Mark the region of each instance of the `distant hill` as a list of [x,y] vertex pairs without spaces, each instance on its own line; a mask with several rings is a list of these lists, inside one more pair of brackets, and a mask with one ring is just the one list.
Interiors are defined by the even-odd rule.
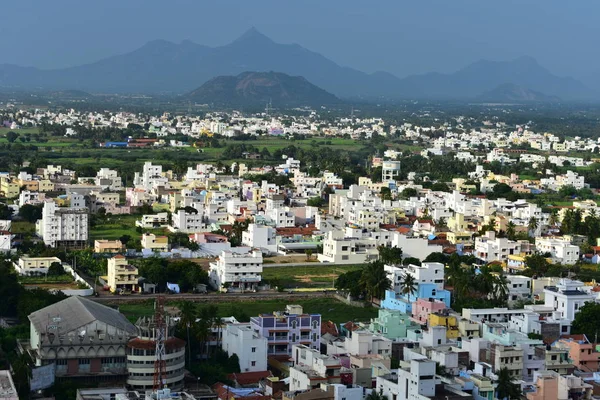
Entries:
[[561,99],[555,96],[550,96],[515,84],[507,83],[499,86],[478,96],[476,100],[490,102],[536,102],[559,102]]
[[377,72],[370,74],[348,67],[341,66],[318,53],[308,50],[297,44],[279,44],[252,28],[231,43],[217,47],[209,47],[185,41],[178,44],[162,40],[152,41],[132,52],[107,58],[94,63],[63,69],[45,70],[6,64],[0,65],[0,85],[9,88],[54,90],[75,89],[96,93],[186,93],[215,77],[225,75],[234,76],[246,71],[277,71],[293,76],[303,76],[310,82],[340,97],[371,99],[406,99],[410,98],[441,99],[471,99],[504,83],[510,83],[565,99],[578,99],[590,97],[590,93],[584,85],[574,79],[555,76],[531,58],[525,57],[510,61],[478,61],[454,73],[448,74],[431,73],[411,76],[401,79],[387,72]]
[[275,72],[244,72],[236,76],[219,76],[210,80],[197,89],[191,92],[186,96],[189,100],[201,103],[228,105],[254,105],[264,105],[270,101],[274,106],[287,105],[309,105],[316,106],[340,103],[339,99],[332,94],[312,84],[302,77],[298,76],[293,77],[286,74]]

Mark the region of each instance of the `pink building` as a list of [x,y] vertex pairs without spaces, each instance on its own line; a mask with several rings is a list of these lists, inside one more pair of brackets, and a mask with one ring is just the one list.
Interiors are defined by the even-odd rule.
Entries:
[[586,335],[582,334],[577,335],[568,335],[562,336],[557,345],[557,347],[565,348],[569,348],[569,357],[572,361],[573,365],[583,372],[596,372],[599,368],[600,353],[596,351],[594,344],[589,341]]
[[427,324],[430,314],[442,311],[446,309],[445,303],[441,301],[420,298],[416,301],[412,303],[412,318],[422,324]]

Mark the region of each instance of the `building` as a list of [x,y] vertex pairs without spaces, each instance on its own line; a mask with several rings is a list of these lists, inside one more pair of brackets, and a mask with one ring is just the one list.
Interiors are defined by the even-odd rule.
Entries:
[[249,251],[245,253],[237,253],[223,250],[215,261],[210,263],[209,276],[210,283],[215,289],[220,290],[224,289],[238,291],[256,290],[262,279],[263,263],[262,252],[255,250]]
[[478,259],[485,263],[487,263],[495,261],[506,262],[509,255],[518,254],[520,246],[518,242],[512,241],[506,238],[497,238],[494,231],[487,231],[484,236],[478,237],[475,239],[474,254]]
[[407,335],[407,330],[412,324],[408,315],[395,310],[379,309],[378,312],[378,317],[372,319],[368,327],[369,331],[375,334],[378,334],[389,339],[405,338]]
[[208,230],[203,214],[198,212],[194,213],[189,213],[181,209],[172,214],[172,227],[173,231],[187,233],[192,233],[206,231]]
[[339,359],[322,354],[318,351],[302,344],[292,346],[291,356],[293,363],[289,370],[289,374],[290,382],[289,387],[290,391],[302,391],[317,388],[322,384],[337,384],[343,382],[342,373],[352,376],[350,370],[343,368]]
[[580,250],[578,246],[574,245],[568,240],[561,238],[548,238],[536,237],[536,249],[540,254],[549,253],[553,263],[560,263],[566,265],[574,265],[579,259],[579,252]]
[[62,260],[57,257],[30,257],[25,255],[20,258],[14,266],[15,270],[22,275],[48,274],[48,269],[53,263],[57,263],[62,264]]
[[304,344],[313,349],[320,349],[321,325],[321,314],[304,314],[301,306],[295,305],[287,305],[285,311],[277,311],[272,314],[262,314],[257,317],[252,317],[250,322],[253,329],[268,340],[267,356],[291,355],[293,345],[300,344]]
[[414,257],[420,260],[424,259],[432,253],[438,252],[442,252],[442,245],[430,244],[427,238],[414,237],[410,237],[394,231],[391,238],[392,247],[397,247],[402,249],[404,258]]
[[79,296],[73,296],[59,302],[34,312],[28,316],[30,323],[30,336],[29,343],[23,347],[30,355],[36,366],[42,366],[52,363],[56,364],[56,380],[114,381],[124,382],[127,376],[126,347],[130,338],[136,335],[136,327],[128,321],[126,317],[116,310]]
[[125,247],[120,240],[94,240],[94,253],[120,253],[124,251]]
[[[154,366],[156,359],[156,344],[157,330],[154,316],[150,318],[144,317],[139,319],[135,325],[138,335],[127,342],[127,364],[128,370],[127,385],[136,390],[152,390],[154,383]],[[164,341],[165,351],[165,365],[166,375],[164,385],[173,390],[179,390],[183,388],[183,382],[185,374],[185,358],[186,342],[169,334],[170,330],[174,328],[174,323],[167,317],[166,324],[167,328],[166,337]]]
[[241,372],[254,372],[267,370],[267,358],[268,340],[253,329],[252,325],[248,323],[238,323],[234,324],[226,324],[223,331],[221,347],[230,356],[237,353]]
[[141,240],[141,245],[143,249],[147,250],[163,252],[167,252],[169,249],[168,236],[159,236],[152,234],[143,234]]
[[382,162],[382,182],[395,181],[399,177],[401,170],[401,163],[402,162],[398,161],[387,160]]
[[0,370],[0,400],[19,400],[18,393],[12,378],[11,372],[8,370]]
[[571,375],[562,376],[553,371],[545,371],[536,373],[534,377],[535,386],[535,391],[526,394],[527,400],[567,399],[587,400],[592,399],[593,390],[593,386],[584,382],[582,378]]
[[242,233],[242,245],[259,249],[268,254],[277,252],[277,232],[275,228],[267,225],[249,224],[247,230]]
[[318,261],[325,263],[348,264],[362,264],[377,259],[378,255],[377,247],[380,245],[387,245],[391,236],[390,232],[384,232],[364,233],[362,229],[350,228],[346,228],[346,230],[332,230],[326,233],[323,243],[323,250],[322,254],[318,254]]
[[544,289],[544,304],[548,307],[552,307],[557,311],[559,311],[561,317],[569,321],[573,321],[576,314],[585,303],[589,301],[594,301],[595,296],[582,290],[584,286],[583,282],[567,279],[561,279],[556,286],[549,286]]
[[107,268],[108,272],[108,282],[107,282],[111,292],[126,293],[134,292],[138,291],[138,282],[139,276],[137,267],[129,264],[124,256],[120,255],[116,255],[115,257],[108,259],[108,264]]
[[529,277],[521,275],[505,275],[508,282],[508,304],[512,305],[519,301],[527,302],[531,300],[532,296],[532,290],[531,285],[532,279]]
[[556,347],[561,348],[567,348],[569,351],[569,358],[575,367],[584,372],[597,372],[600,366],[600,354],[592,342],[590,342],[584,333],[579,335],[563,335],[556,344]]
[[58,207],[54,202],[45,202],[42,213],[42,218],[36,222],[36,232],[43,240],[46,245],[52,247],[58,247],[81,248],[86,246],[88,238],[89,227],[88,224],[88,212],[87,208]]
[[144,229],[151,229],[164,228],[168,226],[169,220],[168,213],[164,212],[165,213],[151,214],[147,214],[142,216],[141,220],[136,221],[135,225]]
[[436,363],[422,356],[421,357],[409,360],[402,368],[398,369],[397,373],[389,376],[377,376],[376,387],[389,399],[416,399],[433,398],[436,394],[436,385],[439,381],[436,377]]

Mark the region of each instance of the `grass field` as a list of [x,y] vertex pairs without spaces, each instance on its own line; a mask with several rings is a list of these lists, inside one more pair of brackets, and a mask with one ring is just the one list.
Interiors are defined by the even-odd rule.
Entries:
[[[303,306],[304,312],[321,314],[323,320],[330,320],[336,323],[343,323],[351,320],[364,321],[368,321],[372,318],[377,316],[378,309],[374,307],[366,307],[364,308],[351,306],[334,299],[328,298],[315,298],[317,299],[299,300],[294,300],[293,303]],[[273,311],[284,310],[286,305],[291,303],[285,300],[272,300],[268,299],[259,301],[221,302],[217,302],[211,303],[218,307],[218,312],[221,317],[244,314],[249,317],[258,315],[262,313],[272,313]],[[118,308],[122,313],[127,316],[130,321],[134,321],[138,318],[144,316],[150,316],[154,313],[153,301],[149,301],[139,304],[123,304]],[[177,305],[167,302],[168,307]]]
[[142,236],[136,231],[135,221],[141,217],[137,215],[119,215],[110,217],[90,229],[90,239],[92,240],[99,239],[114,240],[119,238],[124,235],[129,235],[132,237]]
[[334,280],[341,274],[350,271],[363,268],[360,266],[335,266],[323,264],[316,265],[281,267],[272,267],[264,268],[262,276],[265,281],[277,283],[278,286],[286,288],[329,288],[333,287]]
[[12,224],[12,232],[16,234],[23,233],[21,234],[31,233],[35,233],[35,224],[30,222],[24,221],[13,221]]

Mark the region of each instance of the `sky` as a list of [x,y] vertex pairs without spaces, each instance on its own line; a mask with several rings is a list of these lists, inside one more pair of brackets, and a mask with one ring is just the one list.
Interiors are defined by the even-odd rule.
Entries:
[[600,53],[598,49],[600,0],[582,0],[570,2],[554,0],[360,0],[215,0],[112,0],[92,1],[70,0],[17,0],[3,3],[0,42],[0,62],[43,68],[57,68],[93,62],[108,56],[129,52],[154,39],[163,39],[178,42],[186,39],[209,46],[223,45],[233,40],[252,26],[279,43],[297,43],[340,64],[367,72],[386,71],[401,77],[426,72],[453,72],[479,59],[508,60],[522,56],[531,56],[555,74],[587,80],[600,73]]

